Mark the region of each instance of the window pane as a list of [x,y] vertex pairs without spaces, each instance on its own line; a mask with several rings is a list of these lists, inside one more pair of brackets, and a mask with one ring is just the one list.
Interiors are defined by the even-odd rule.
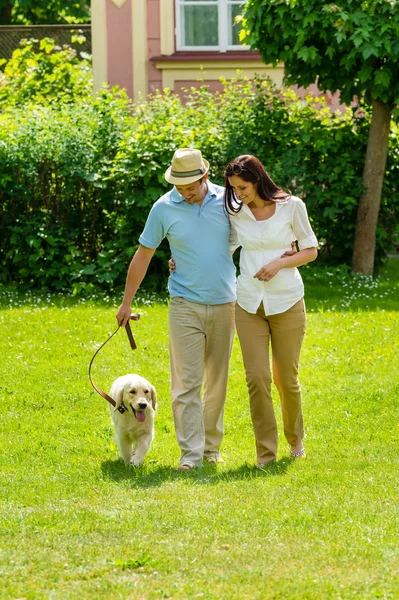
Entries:
[[180,0],[180,2],[184,4],[186,2],[191,4],[202,3],[202,4],[208,2],[212,2],[213,4],[217,4],[218,2],[218,0]]
[[242,45],[239,39],[239,33],[242,28],[242,23],[235,23],[235,17],[243,13],[243,4],[242,3],[238,4],[229,4],[228,8],[229,14],[229,36],[228,45]]
[[184,46],[218,46],[218,6],[188,6],[182,7],[182,21]]

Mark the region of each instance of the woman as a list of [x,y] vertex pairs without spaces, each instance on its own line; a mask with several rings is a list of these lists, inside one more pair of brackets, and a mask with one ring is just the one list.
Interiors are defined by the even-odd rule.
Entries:
[[[269,462],[276,460],[277,448],[277,428],[271,393],[271,376],[269,358],[269,343],[272,351],[273,378],[280,396],[285,436],[291,448],[290,454],[292,458],[306,457],[303,444],[304,432],[298,371],[299,355],[305,331],[305,312],[303,283],[297,268],[316,259],[318,242],[312,230],[303,201],[286,193],[272,181],[261,162],[253,155],[242,155],[230,162],[225,169],[225,205],[238,241],[237,247],[241,245],[240,270],[237,286],[236,327],[242,351],[249,394],[251,414],[256,440],[257,463],[260,468]],[[293,240],[297,240],[299,248],[297,253],[288,255]]]

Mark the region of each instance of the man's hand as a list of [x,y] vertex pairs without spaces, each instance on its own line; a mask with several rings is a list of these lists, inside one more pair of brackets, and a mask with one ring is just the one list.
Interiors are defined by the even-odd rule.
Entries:
[[173,256],[172,255],[168,262],[169,269],[169,273],[172,274],[175,270],[176,267],[175,262],[173,258]]
[[297,253],[297,251],[296,242],[294,241],[292,242],[291,243],[291,251],[286,251],[282,256],[281,254],[281,258],[289,256],[291,256]]
[[119,326],[125,327],[130,318],[131,314],[132,313],[130,304],[128,304],[122,303],[119,308],[116,318]]

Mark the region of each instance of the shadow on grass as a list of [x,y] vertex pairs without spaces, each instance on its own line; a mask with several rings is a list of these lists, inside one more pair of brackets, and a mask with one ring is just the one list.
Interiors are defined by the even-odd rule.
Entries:
[[121,460],[102,462],[102,475],[107,479],[115,481],[130,481],[132,487],[143,488],[157,487],[167,483],[184,480],[193,485],[215,485],[222,483],[280,476],[284,475],[294,461],[288,458],[284,458],[259,469],[254,466],[246,464],[236,468],[228,469],[214,465],[205,465],[201,468],[186,472],[182,472],[170,467],[145,465],[139,468],[125,466]]

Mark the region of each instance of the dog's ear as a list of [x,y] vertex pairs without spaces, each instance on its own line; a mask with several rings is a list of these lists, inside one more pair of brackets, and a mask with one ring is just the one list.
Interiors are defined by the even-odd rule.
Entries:
[[156,391],[153,385],[150,386],[151,394],[151,400],[152,406],[155,411],[156,408],[157,400],[156,395]]
[[118,409],[121,405],[123,400],[123,387],[121,384],[114,392],[113,398],[115,401],[115,403],[114,412],[118,410]]

